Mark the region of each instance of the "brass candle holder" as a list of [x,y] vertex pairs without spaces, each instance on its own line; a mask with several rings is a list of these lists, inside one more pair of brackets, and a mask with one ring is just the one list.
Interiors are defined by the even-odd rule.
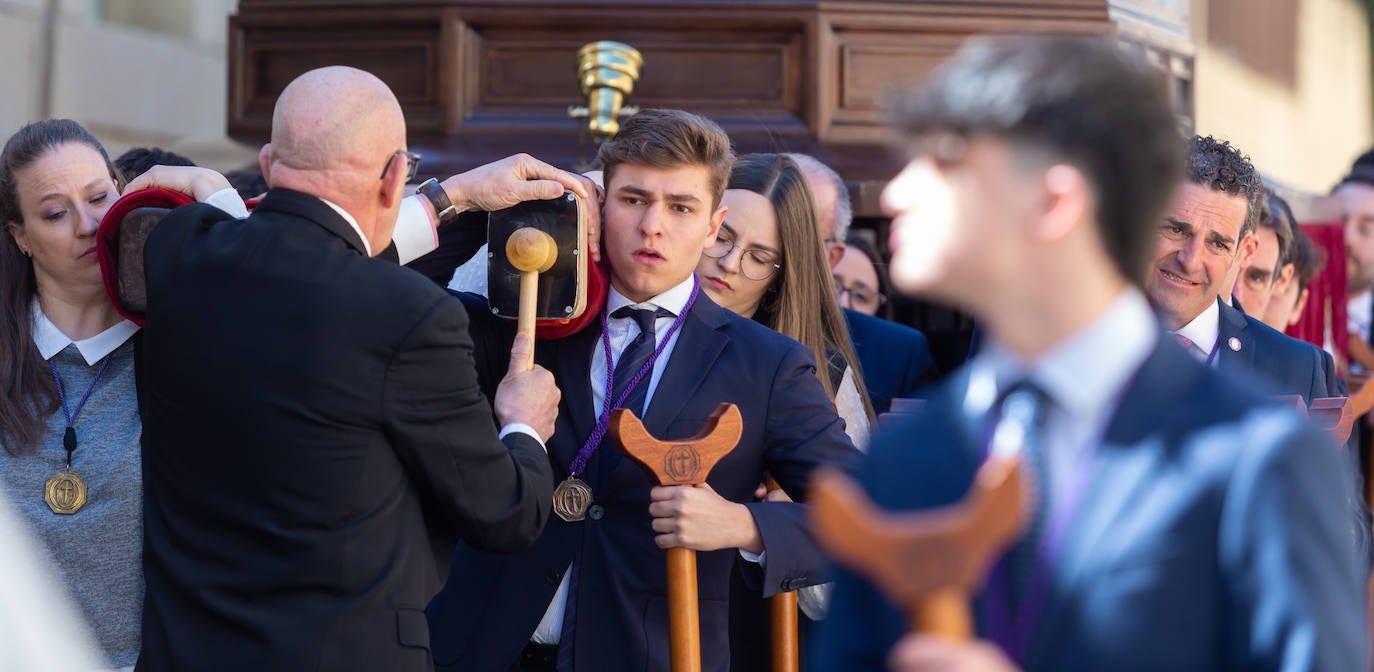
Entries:
[[624,101],[632,92],[643,64],[642,56],[637,50],[624,43],[604,40],[587,44],[578,51],[578,76],[582,92],[588,99],[588,106],[571,106],[568,111],[570,118],[586,118],[589,132],[598,140],[610,139],[620,130],[619,117],[631,116],[640,110],[635,106],[623,106]]

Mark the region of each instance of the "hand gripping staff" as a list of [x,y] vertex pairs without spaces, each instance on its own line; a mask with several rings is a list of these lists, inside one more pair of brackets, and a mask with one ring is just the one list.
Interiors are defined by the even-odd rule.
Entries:
[[[615,444],[647,470],[652,480],[663,486],[701,485],[719,460],[736,448],[742,433],[742,418],[735,404],[721,403],[698,434],[686,440],[661,441],[650,435],[636,416],[626,409],[616,409],[611,416],[609,435]],[[671,672],[699,672],[701,668],[700,633],[697,575],[695,550],[678,547],[666,549]]]

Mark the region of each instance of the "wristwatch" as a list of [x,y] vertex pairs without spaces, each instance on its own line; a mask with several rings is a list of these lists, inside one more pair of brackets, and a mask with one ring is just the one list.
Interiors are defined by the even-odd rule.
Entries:
[[436,178],[431,178],[417,186],[417,193],[426,198],[434,208],[440,225],[445,225],[456,219],[459,213]]

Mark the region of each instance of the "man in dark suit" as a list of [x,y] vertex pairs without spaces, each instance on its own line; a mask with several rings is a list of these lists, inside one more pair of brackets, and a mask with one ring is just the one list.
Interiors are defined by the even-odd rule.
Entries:
[[[536,538],[548,517],[552,479],[543,443],[553,431],[559,394],[548,371],[510,372],[499,386],[488,387],[496,411],[479,388],[462,304],[420,276],[374,256],[389,248],[404,185],[419,158],[407,155],[402,110],[387,86],[371,74],[336,66],[306,73],[285,88],[275,108],[271,143],[261,151],[261,166],[271,189],[253,214],[242,220],[202,203],[175,210],[155,230],[145,246],[148,304],[140,376],[144,445],[146,598],[139,670],[431,670],[425,606],[437,589],[454,539],[499,553],[520,550]],[[199,196],[229,186],[216,174],[201,171],[180,187]],[[488,191],[509,191],[523,177],[484,168]],[[144,183],[172,187],[170,173],[153,171]],[[550,167],[547,171],[576,189],[587,188]]]
[[895,511],[943,506],[963,498],[984,456],[1019,450],[1022,465],[1036,474],[1028,531],[997,563],[976,603],[979,641],[959,644],[928,635],[903,635],[907,620],[876,588],[848,571],[840,575],[817,653],[817,668],[831,670],[1366,670],[1363,583],[1351,537],[1337,451],[1293,412],[1198,363],[1161,329],[1137,283],[1146,271],[1156,223],[1182,163],[1174,122],[1156,71],[1104,40],[1041,37],[970,41],[932,76],[926,88],[899,101],[895,112],[913,158],[883,193],[884,208],[894,216],[894,280],[898,287],[968,307],[985,329],[986,345],[908,424],[876,438],[861,473],[865,488],[879,505]]
[[[843,312],[860,366],[864,384],[875,412],[882,413],[890,409],[892,399],[910,397],[936,381],[939,375],[929,348],[926,336],[916,329],[845,308]],[[852,220],[852,209],[847,186],[835,171],[816,158],[806,154],[792,153],[792,157],[805,172],[816,208],[818,231],[828,250],[828,257],[832,270],[843,257],[845,239]]]
[[[854,462],[858,457],[814,371],[815,363],[805,346],[717,306],[697,287],[693,273],[703,251],[711,246],[726,212],[719,204],[733,160],[728,138],[714,122],[682,111],[646,110],[632,117],[600,151],[606,183],[603,242],[612,285],[602,321],[564,339],[540,342],[535,359],[554,373],[565,393],[550,451],[556,481],[569,488],[574,478],[590,490],[591,503],[583,516],[554,517],[531,549],[506,558],[461,543],[455,551],[450,576],[428,609],[438,669],[502,672],[509,670],[660,670],[668,668],[667,593],[664,548],[683,547],[697,550],[703,670],[722,671],[730,665],[727,619],[730,571],[736,563],[748,563],[767,596],[821,581],[821,559],[809,537],[800,504],[752,501],[766,469],[796,501],[804,501],[806,477],[817,464]],[[649,433],[667,440],[695,435],[719,402],[738,404],[745,432],[737,447],[710,474],[707,487],[653,487],[643,470],[608,440],[599,440],[598,423],[606,415],[610,396],[642,417]],[[489,316],[481,300],[470,296],[479,375],[485,387],[495,384],[507,364],[504,342],[514,325]],[[622,317],[630,310],[644,310],[642,317]]]
[[1159,223],[1154,265],[1148,272],[1145,285],[1152,302],[1160,309],[1166,327],[1188,343],[1185,347],[1199,359],[1224,370],[1243,370],[1257,375],[1279,393],[1301,395],[1306,403],[1335,394],[1334,371],[1326,370],[1319,348],[1285,335],[1238,311],[1219,297],[1229,298],[1240,269],[1251,264],[1258,242],[1255,231],[1263,204],[1264,190],[1258,171],[1237,148],[1211,137],[1193,136],[1188,142],[1183,181],[1165,215]]

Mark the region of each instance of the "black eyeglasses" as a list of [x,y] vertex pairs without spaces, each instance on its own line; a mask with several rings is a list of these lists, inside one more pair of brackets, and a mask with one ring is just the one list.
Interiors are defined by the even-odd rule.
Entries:
[[405,181],[408,182],[412,181],[418,169],[422,157],[420,154],[411,152],[404,150],[398,150],[389,156],[379,179],[385,179],[387,175],[394,156],[401,155],[405,157],[407,164]]
[[844,307],[863,308],[875,310],[885,302],[886,298],[883,294],[862,284],[847,286],[843,284],[842,279],[838,276],[832,276],[837,292],[837,297],[843,307],[844,297],[848,293],[850,305]]
[[782,267],[778,262],[776,253],[770,250],[758,249],[747,249],[740,246],[731,238],[721,232],[714,243],[704,254],[712,259],[721,259],[726,257],[735,249],[739,249],[741,253],[740,269],[745,277],[757,281],[766,280]]

